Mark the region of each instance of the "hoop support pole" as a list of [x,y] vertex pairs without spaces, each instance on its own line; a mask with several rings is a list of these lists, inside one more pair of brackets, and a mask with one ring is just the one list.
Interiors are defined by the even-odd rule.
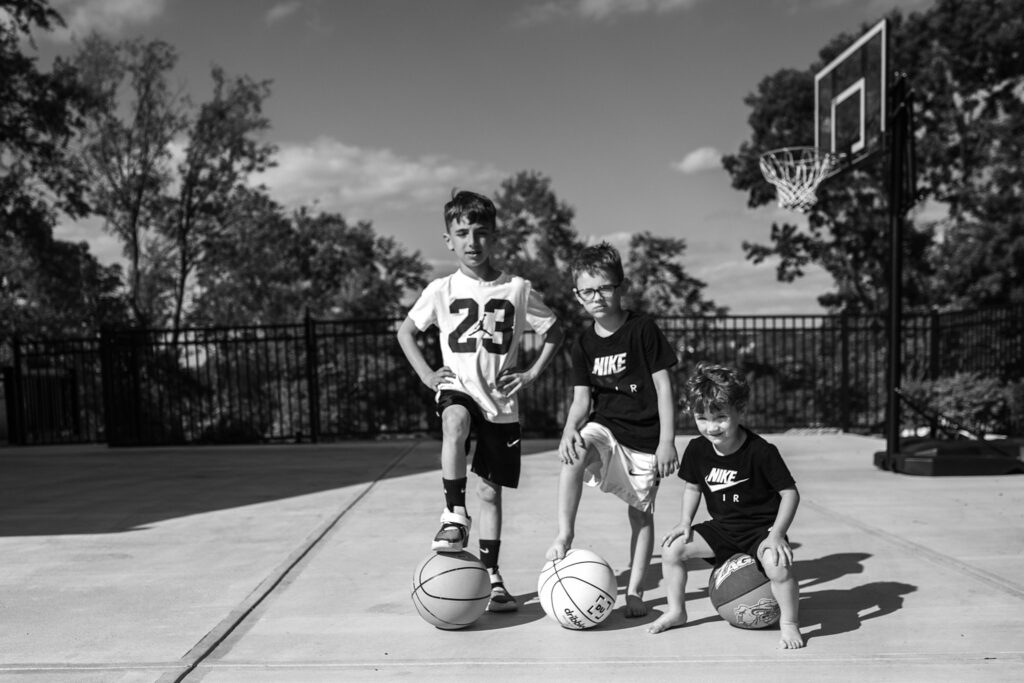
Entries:
[[889,213],[890,233],[888,353],[886,392],[886,470],[895,471],[895,460],[900,451],[901,416],[899,395],[902,372],[902,315],[903,237],[905,214],[908,208],[904,194],[904,168],[908,160],[906,147],[908,136],[913,136],[913,131],[909,130],[911,100],[908,95],[905,74],[898,74],[893,84],[893,101],[895,105],[891,116],[888,178],[889,190]]

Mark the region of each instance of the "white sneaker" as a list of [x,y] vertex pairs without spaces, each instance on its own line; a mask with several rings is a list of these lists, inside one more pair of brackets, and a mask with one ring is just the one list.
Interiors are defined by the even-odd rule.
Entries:
[[432,543],[432,551],[446,553],[455,553],[463,551],[468,543],[471,524],[471,519],[468,515],[464,515],[445,509],[440,518],[441,526]]

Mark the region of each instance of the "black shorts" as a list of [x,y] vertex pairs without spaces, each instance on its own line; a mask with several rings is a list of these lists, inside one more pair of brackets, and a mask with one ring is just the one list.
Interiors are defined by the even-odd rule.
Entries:
[[[521,469],[521,426],[518,422],[508,423],[494,423],[486,420],[477,403],[466,393],[442,389],[437,398],[437,414],[440,416],[448,406],[459,405],[466,408],[471,417],[471,434],[476,437],[476,447],[472,457],[471,471],[480,477],[498,485],[511,488],[517,488],[519,482]],[[467,457],[470,452],[470,439],[467,437],[466,448]]]
[[737,553],[746,553],[755,559],[759,570],[764,571],[757,551],[760,544],[770,534],[770,527],[758,527],[742,532],[737,532],[724,528],[722,524],[714,520],[710,520],[692,526],[693,532],[700,534],[716,555],[706,560],[717,567],[726,561],[733,555]]

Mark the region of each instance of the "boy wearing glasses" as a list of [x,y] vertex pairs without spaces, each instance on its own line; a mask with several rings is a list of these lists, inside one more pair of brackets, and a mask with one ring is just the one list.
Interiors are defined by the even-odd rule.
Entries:
[[677,363],[673,348],[649,316],[623,309],[621,303],[624,284],[623,268],[618,252],[606,242],[583,248],[571,265],[575,296],[595,323],[575,341],[571,353],[574,394],[558,449],[562,465],[559,483],[558,510],[559,534],[545,556],[550,560],[563,558],[574,540],[575,522],[584,482],[621,498],[628,506],[631,564],[625,611],[626,617],[641,617],[648,611],[642,599],[642,580],[651,560],[654,540],[653,513],[659,479],[673,473],[677,466],[673,396],[668,369]]

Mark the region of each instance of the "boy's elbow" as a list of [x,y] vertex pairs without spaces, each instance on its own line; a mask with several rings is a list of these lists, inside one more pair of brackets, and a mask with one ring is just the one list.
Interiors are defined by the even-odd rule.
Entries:
[[560,321],[556,320],[547,331],[544,336],[545,342],[556,345],[560,345],[564,338],[564,330]]

